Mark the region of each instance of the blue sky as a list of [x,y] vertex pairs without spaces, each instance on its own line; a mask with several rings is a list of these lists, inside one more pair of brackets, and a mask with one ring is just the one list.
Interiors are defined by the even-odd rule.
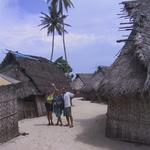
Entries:
[[[119,32],[118,31],[119,24],[121,21],[116,14],[120,12],[120,4],[121,0],[72,0],[74,4],[75,8],[69,11],[69,18],[65,21],[73,26],[67,30],[70,32],[66,35],[66,42],[69,62],[74,70],[74,72],[94,72],[99,65],[111,65],[115,59],[118,52],[121,48],[123,46],[115,41],[122,38],[123,33]],[[18,51],[22,53],[50,58],[51,50],[51,36],[47,37],[46,30],[40,31],[40,28],[38,26],[40,23],[40,12],[47,12],[47,6],[44,0],[0,0],[0,21],[1,19],[0,28],[0,62],[4,57],[6,52],[5,49],[9,49]],[[62,43],[62,39],[60,36],[56,36],[56,42],[54,54],[54,60],[60,56],[64,55],[63,50]]]

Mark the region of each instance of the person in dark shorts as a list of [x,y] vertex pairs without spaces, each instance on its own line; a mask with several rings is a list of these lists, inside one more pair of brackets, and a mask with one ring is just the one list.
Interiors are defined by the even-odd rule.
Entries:
[[48,125],[53,125],[53,119],[52,115],[53,109],[53,101],[54,91],[52,94],[48,94],[47,98],[46,96],[46,101],[45,105],[47,113]]
[[63,100],[64,98],[64,116],[66,116],[67,124],[67,126],[71,127],[75,126],[73,124],[73,119],[71,109],[71,98],[74,97],[74,94],[70,92],[69,93],[65,87],[63,90],[64,94],[63,98],[64,96]]

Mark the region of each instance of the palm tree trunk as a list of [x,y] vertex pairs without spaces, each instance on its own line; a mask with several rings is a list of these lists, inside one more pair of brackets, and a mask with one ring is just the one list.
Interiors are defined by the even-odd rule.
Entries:
[[54,48],[54,42],[55,34],[55,30],[53,30],[52,43],[52,47],[51,58],[51,62],[53,58]]
[[[68,64],[67,55],[66,47],[65,38],[65,33],[64,29],[65,31],[64,27],[65,29],[64,24],[64,19],[62,23],[63,25],[63,33],[62,34],[63,38],[62,36],[63,41],[63,45],[65,58],[65,59]],[[63,17],[63,6],[62,8],[61,14]],[[62,4],[61,3],[61,5],[62,5]]]
[[65,37],[64,26],[64,21],[63,23],[63,34],[62,32],[63,36],[62,34],[63,38],[63,45],[65,58],[66,62],[68,62],[67,57],[66,45],[65,41]]

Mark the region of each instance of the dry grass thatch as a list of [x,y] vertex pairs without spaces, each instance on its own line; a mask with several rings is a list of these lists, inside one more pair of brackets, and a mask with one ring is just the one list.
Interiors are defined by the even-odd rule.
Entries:
[[77,91],[77,90],[81,91],[79,90],[82,89],[90,80],[93,74],[87,73],[80,73],[76,74],[76,77],[73,81],[71,85],[72,89]]
[[150,68],[149,62],[150,58],[150,46],[149,39],[150,35],[149,31],[150,27],[150,12],[150,1],[148,0],[136,0],[138,1],[133,1],[123,2],[124,6],[132,20],[134,22],[132,31],[126,43],[122,49],[120,54],[111,67],[110,72],[104,80],[100,86],[100,91],[102,91],[106,96],[111,98],[127,96],[127,95],[134,96],[138,94],[142,95],[144,92],[149,91],[150,85],[150,80],[149,76]]
[[107,116],[106,135],[113,138],[117,138],[128,141],[150,144],[150,132],[149,128],[150,120],[150,104],[149,100],[150,78],[150,0],[137,0],[135,1],[129,1],[123,2],[124,8],[127,12],[127,15],[125,15],[125,19],[128,15],[130,18],[130,22],[131,26],[123,29],[130,29],[131,33],[128,39],[124,40],[125,44],[121,51],[120,55],[118,57],[112,65],[109,73],[102,82],[100,86],[98,91],[100,96],[107,98],[109,100]]
[[100,100],[97,94],[97,90],[99,86],[99,85],[104,77],[108,71],[109,67],[106,67],[105,66],[101,67],[97,72],[95,72],[90,80],[81,90],[81,92],[83,96],[86,100],[95,101],[100,101]]
[[8,76],[20,81],[22,81],[23,88],[21,90],[20,88],[19,96],[23,98],[32,95],[44,95],[53,90],[51,83],[55,83],[57,88],[70,87],[69,84],[69,83],[63,72],[59,69],[54,64],[50,63],[47,59],[39,57],[24,55],[19,53],[19,54],[13,52],[9,52],[3,61],[2,66],[0,70],[1,73]]

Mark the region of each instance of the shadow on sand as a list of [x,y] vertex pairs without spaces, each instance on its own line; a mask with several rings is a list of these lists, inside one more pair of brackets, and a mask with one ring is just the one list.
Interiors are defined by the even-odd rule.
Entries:
[[85,143],[93,146],[96,147],[102,148],[110,150],[149,150],[150,148],[149,146],[142,145],[134,143],[129,143],[115,140],[107,138],[105,135],[105,129],[106,117],[105,115],[101,115],[91,119],[85,120],[75,120],[80,123],[83,128],[83,132],[78,135],[77,134],[76,140],[79,142]]
[[47,124],[41,123],[43,124],[34,124],[34,126],[48,126],[48,124]]

